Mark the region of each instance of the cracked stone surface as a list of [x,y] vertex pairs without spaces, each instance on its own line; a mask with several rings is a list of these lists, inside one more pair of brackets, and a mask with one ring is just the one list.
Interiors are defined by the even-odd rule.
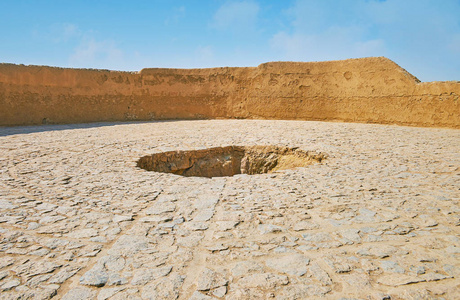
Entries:
[[[376,125],[296,121],[240,120],[209,120],[139,123],[108,123],[0,128],[0,299],[316,299],[460,299],[460,130]],[[329,159],[306,167],[263,174],[213,178],[188,177],[146,171],[136,167],[136,161],[142,156],[166,151],[203,149],[230,145],[274,145],[327,153]]]

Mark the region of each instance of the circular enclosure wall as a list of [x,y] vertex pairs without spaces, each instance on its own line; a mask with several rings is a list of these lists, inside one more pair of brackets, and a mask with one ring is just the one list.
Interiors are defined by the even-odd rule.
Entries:
[[307,166],[313,163],[322,161],[327,156],[321,153],[305,151],[295,148],[271,146],[228,146],[190,151],[174,151],[159,153],[142,157],[137,161],[137,166],[148,171],[153,171],[167,173],[171,173],[184,176],[215,177],[232,176],[238,174],[256,174],[267,173],[279,170],[288,169]]

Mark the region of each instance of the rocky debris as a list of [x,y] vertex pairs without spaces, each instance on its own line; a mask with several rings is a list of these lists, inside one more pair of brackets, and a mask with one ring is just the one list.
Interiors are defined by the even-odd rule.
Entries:
[[61,284],[71,277],[75,275],[81,268],[82,267],[74,266],[67,266],[63,268],[58,272],[51,277],[50,278],[48,282],[54,284]]
[[107,272],[104,267],[100,265],[96,265],[90,270],[85,273],[80,279],[80,283],[84,285],[87,285],[99,287],[104,286],[107,282],[109,278],[109,276]]
[[97,292],[89,288],[81,287],[77,287],[72,289],[68,292],[62,297],[62,300],[78,300],[95,299],[97,294]]
[[259,272],[263,270],[263,266],[253,261],[243,261],[235,264],[235,265],[231,270],[231,274],[235,277],[246,275],[250,273]]
[[174,212],[176,208],[176,206],[174,203],[167,201],[163,202],[157,202],[155,203],[144,211],[145,214],[150,215],[160,215],[166,213]]
[[313,277],[314,277],[323,284],[326,285],[332,285],[332,280],[327,272],[322,269],[317,263],[314,263],[309,266],[309,269]]
[[222,245],[224,244],[214,244],[216,245],[208,246],[207,245],[206,249],[212,252],[227,250],[228,248],[229,247]]
[[161,277],[163,277],[167,275],[171,272],[172,268],[171,266],[167,266],[165,267],[161,267],[152,269],[148,269],[142,268],[136,270],[133,274],[133,279],[131,280],[131,284],[134,285],[144,285],[149,282]]
[[284,231],[285,230],[281,227],[276,225],[268,224],[260,224],[258,227],[259,232],[260,234],[264,234],[275,233]]
[[202,222],[209,221],[213,216],[215,212],[214,209],[206,209],[202,210],[201,209],[193,219],[194,222]]
[[112,220],[115,223],[123,222],[127,221],[131,221],[133,220],[133,216],[131,215],[117,215],[113,217]]
[[301,221],[296,223],[293,226],[293,230],[296,231],[302,231],[318,229],[319,227],[320,226],[310,221]]
[[222,286],[217,288],[212,291],[212,295],[218,298],[220,298],[224,297],[227,292],[227,288],[226,286]]
[[389,245],[378,245],[374,246],[368,246],[364,247],[357,251],[357,254],[361,256],[372,256],[380,258],[384,258],[388,257],[397,252],[398,249],[396,247]]
[[238,282],[238,286],[245,288],[253,288],[270,289],[274,289],[279,286],[288,285],[289,281],[288,277],[284,275],[278,275],[271,273],[256,273],[258,274],[249,275],[242,277]]
[[73,239],[80,239],[85,238],[94,237],[98,235],[98,231],[96,229],[92,228],[84,228],[86,229],[81,229],[73,231],[66,236]]
[[238,221],[217,221],[215,222],[218,231],[226,231],[234,229],[240,222]]
[[361,238],[360,231],[359,229],[348,229],[340,231],[339,232],[339,233],[343,238],[346,244],[360,243],[361,242]]
[[205,268],[201,273],[196,283],[196,287],[198,291],[205,291],[217,288],[224,286],[228,284],[228,281],[223,275],[212,270],[207,268]]
[[5,280],[7,281],[3,283],[0,288],[3,291],[7,291],[16,287],[21,284],[21,281],[17,278],[12,278],[9,280]]
[[119,255],[130,256],[140,251],[145,250],[149,247],[149,239],[144,236],[136,236],[124,235],[119,237],[115,243],[109,251],[109,255]]
[[206,223],[202,222],[185,222],[184,224],[184,228],[185,228],[192,231],[203,231],[207,229],[208,229],[208,225]]
[[18,275],[24,275],[28,277],[31,277],[36,275],[50,273],[62,266],[61,265],[57,263],[50,261],[44,260],[40,260],[42,261],[27,261],[20,265],[16,267],[13,267],[12,270]]
[[314,296],[319,297],[323,296],[330,292],[332,289],[329,287],[314,285],[297,284],[295,285],[291,285],[283,289],[281,293],[277,298],[280,299],[306,299]]
[[97,300],[104,300],[108,299],[113,296],[117,293],[124,290],[126,288],[122,287],[113,287],[111,288],[105,288],[101,289],[99,293],[98,292]]
[[400,273],[402,274],[406,272],[405,271],[397,262],[391,261],[385,260],[387,261],[381,261],[380,265],[383,271],[384,270],[385,272]]
[[198,291],[195,291],[189,299],[190,300],[209,300],[214,299],[214,298],[207,295],[203,294]]
[[353,260],[339,256],[328,256],[323,258],[324,261],[337,273],[346,273],[351,271],[354,269],[354,265]]
[[378,278],[377,281],[380,285],[381,284],[389,286],[397,286],[410,284],[415,283],[422,282],[426,281],[424,279],[420,277],[402,274],[392,274],[390,275],[384,275]]
[[284,273],[289,275],[302,276],[308,271],[307,266],[310,262],[310,259],[307,258],[300,254],[291,254],[293,255],[282,256],[269,259],[266,260],[265,263],[267,266],[279,272]]
[[170,274],[170,276],[161,278],[150,283],[143,288],[141,295],[143,299],[176,299],[179,297],[179,293],[185,277],[177,274]]

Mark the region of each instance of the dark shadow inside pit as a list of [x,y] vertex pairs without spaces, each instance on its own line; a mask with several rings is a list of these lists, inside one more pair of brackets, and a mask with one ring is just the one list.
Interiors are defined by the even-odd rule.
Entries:
[[140,158],[137,162],[137,166],[145,170],[166,173],[171,173],[184,176],[209,177],[217,177],[232,176],[238,174],[260,174],[273,172],[279,170],[290,169],[307,166],[316,162],[320,162],[327,157],[322,153],[305,151],[295,148],[272,146],[228,146],[190,151],[173,151],[158,153]]

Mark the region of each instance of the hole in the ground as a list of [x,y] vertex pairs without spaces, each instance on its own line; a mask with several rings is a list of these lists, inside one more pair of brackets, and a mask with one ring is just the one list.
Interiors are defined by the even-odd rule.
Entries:
[[209,177],[217,177],[232,176],[238,174],[260,174],[306,166],[321,161],[327,157],[322,153],[304,151],[297,148],[292,148],[273,146],[228,146],[190,151],[174,151],[159,153],[142,157],[137,162],[137,166],[148,171],[153,171],[167,173],[171,173],[184,176]]

